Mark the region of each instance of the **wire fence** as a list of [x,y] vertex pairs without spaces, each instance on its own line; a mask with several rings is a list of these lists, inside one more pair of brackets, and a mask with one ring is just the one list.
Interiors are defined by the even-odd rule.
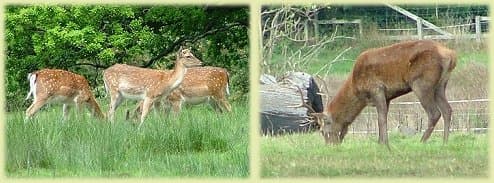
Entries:
[[[488,128],[489,115],[488,106],[488,99],[476,99],[474,100],[465,100],[451,101],[449,102],[453,110],[450,131],[455,132],[461,132],[486,133]],[[419,102],[403,102],[399,103],[391,103],[390,106],[387,119],[388,119],[388,131],[393,131],[401,133],[408,133],[402,135],[410,135],[423,132],[428,127],[428,116],[421,106]],[[349,128],[349,135],[375,135],[378,131],[378,117],[375,107],[366,107]],[[444,131],[442,117],[438,122],[435,128],[435,132]]]

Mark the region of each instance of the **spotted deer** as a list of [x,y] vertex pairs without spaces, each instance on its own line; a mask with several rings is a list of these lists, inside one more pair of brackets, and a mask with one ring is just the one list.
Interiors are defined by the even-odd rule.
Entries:
[[229,75],[226,69],[215,67],[196,67],[198,68],[193,68],[186,74],[185,79],[181,86],[167,98],[167,102],[171,103],[172,108],[175,114],[179,113],[182,105],[184,104],[198,104],[208,102],[219,112],[231,112],[231,106],[226,98],[229,94]]
[[129,99],[138,100],[143,102],[142,112],[140,118],[140,127],[143,123],[145,118],[154,102],[163,97],[166,97],[182,83],[188,68],[202,65],[202,62],[193,55],[189,49],[182,49],[178,52],[181,56],[175,62],[174,69],[170,72],[159,70],[143,68],[122,64],[116,64],[106,69],[103,74],[105,87],[110,96],[110,107],[108,113],[109,120],[114,122],[114,112],[121,103],[124,98]]
[[[172,108],[173,114],[177,115],[180,111],[183,104],[197,105],[205,102],[209,102],[214,107],[216,111],[223,112],[231,112],[231,106],[226,98],[229,94],[229,75],[226,69],[217,67],[196,67],[188,69],[182,84],[167,97],[163,101],[166,105],[170,105]],[[134,111],[134,117],[141,112],[142,101]],[[159,107],[162,103],[156,102],[155,108]],[[127,118],[129,118],[129,112],[127,112]]]
[[41,107],[48,103],[63,103],[63,120],[67,118],[70,106],[75,105],[77,109],[81,110],[84,106],[89,109],[93,116],[100,118],[105,118],[91,90],[87,80],[82,76],[68,71],[56,69],[42,69],[29,74],[28,77],[30,88],[29,92],[26,98],[26,101],[33,96],[33,102],[26,111],[26,119],[30,118],[38,112]]
[[388,108],[391,100],[410,92],[415,94],[428,115],[428,126],[420,141],[425,144],[442,114],[444,122],[444,131],[443,142],[447,143],[448,139],[452,111],[445,94],[446,87],[450,74],[455,67],[457,58],[456,53],[437,42],[428,40],[402,42],[384,47],[366,50],[358,56],[352,71],[347,79],[339,89],[335,97],[326,104],[324,112],[320,113],[311,113],[315,120],[320,126],[321,133],[327,143],[334,144],[340,144],[348,131],[348,127],[367,105],[375,106],[378,114],[379,142],[388,146],[387,121]]

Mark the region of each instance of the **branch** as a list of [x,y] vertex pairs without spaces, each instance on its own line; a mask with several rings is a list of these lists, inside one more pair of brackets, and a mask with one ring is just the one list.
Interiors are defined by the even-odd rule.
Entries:
[[70,66],[70,67],[79,66],[86,65],[91,66],[96,68],[105,69],[109,67],[110,66],[104,65],[103,65],[92,63],[88,63],[84,62],[82,63],[76,63]]
[[243,24],[239,23],[234,23],[226,26],[220,27],[215,29],[209,30],[201,34],[193,36],[182,37],[177,40],[174,42],[159,54],[145,63],[142,67],[146,67],[145,68],[149,67],[154,64],[157,60],[165,56],[174,51],[177,47],[185,42],[195,42],[198,40],[210,35],[214,34],[218,32],[225,31],[231,28],[239,26],[244,26]]

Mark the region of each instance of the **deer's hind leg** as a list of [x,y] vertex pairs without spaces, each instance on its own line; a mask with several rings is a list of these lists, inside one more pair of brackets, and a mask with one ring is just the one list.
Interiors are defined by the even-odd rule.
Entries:
[[34,100],[32,104],[28,108],[25,113],[26,115],[26,119],[29,119],[39,111],[39,109],[45,105],[48,99],[47,97],[43,96],[37,96]]
[[378,119],[379,137],[379,143],[387,145],[389,149],[388,143],[387,122],[387,117],[389,106],[389,101],[390,100],[386,99],[385,90],[384,86],[381,86],[380,88],[376,90],[374,94],[372,94],[374,103],[375,104],[378,115]]
[[434,129],[434,128],[438,121],[441,116],[441,114],[436,104],[436,93],[434,89],[434,84],[430,82],[428,82],[424,80],[416,80],[412,85],[412,91],[415,93],[419,100],[422,106],[426,112],[428,116],[428,126],[421,139],[421,142],[426,142],[430,136]]
[[450,105],[449,104],[447,98],[446,100],[445,90],[447,83],[447,81],[445,81],[436,89],[435,94],[435,101],[443,117],[444,123],[444,130],[443,143],[447,143],[449,135],[450,124],[451,120],[452,110]]
[[108,120],[109,118],[110,122],[114,122],[114,114],[116,110],[121,103],[122,101],[122,97],[121,95],[117,93],[110,96],[110,105],[108,113]]

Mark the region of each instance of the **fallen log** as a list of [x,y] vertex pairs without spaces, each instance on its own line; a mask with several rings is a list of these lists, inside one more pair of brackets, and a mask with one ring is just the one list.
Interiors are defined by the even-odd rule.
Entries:
[[[275,83],[271,82],[268,84],[260,84],[261,102],[261,133],[265,135],[278,135],[286,133],[309,132],[319,128],[313,123],[308,123],[311,119],[308,114],[308,109],[304,107],[295,108],[294,106],[301,103],[301,99],[299,89],[302,91],[304,101],[317,112],[323,112],[322,98],[319,94],[319,88],[311,75],[300,72],[290,72],[281,77],[280,81]],[[265,83],[269,82],[261,82]]]

